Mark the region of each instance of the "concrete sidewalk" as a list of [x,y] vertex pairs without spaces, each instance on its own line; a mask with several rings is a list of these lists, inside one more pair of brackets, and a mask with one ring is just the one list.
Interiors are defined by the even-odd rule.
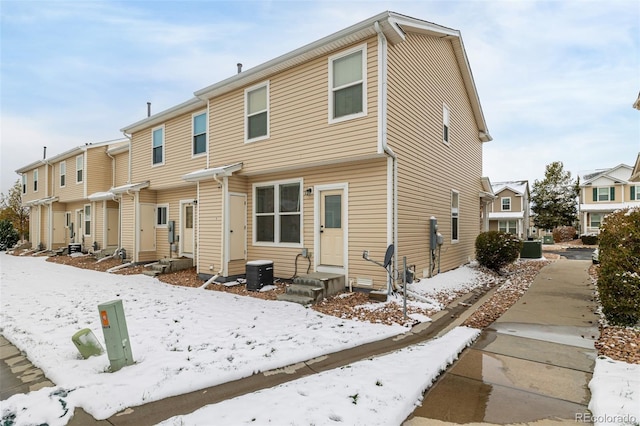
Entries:
[[581,424],[590,399],[588,384],[591,379],[597,353],[593,345],[599,334],[597,308],[594,298],[595,289],[588,274],[589,261],[559,260],[542,269],[525,295],[500,318],[484,331],[472,347],[466,350],[426,394],[422,404],[404,425],[409,426],[443,424],[439,422],[472,423],[542,423]]

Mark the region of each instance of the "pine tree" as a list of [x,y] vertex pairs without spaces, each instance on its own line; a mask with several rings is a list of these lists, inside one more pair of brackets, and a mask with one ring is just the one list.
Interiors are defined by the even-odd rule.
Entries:
[[577,179],[573,180],[569,171],[564,171],[562,162],[556,161],[546,166],[545,177],[542,181],[535,180],[532,189],[532,197],[531,195],[533,218],[536,227],[543,229],[551,230],[559,226],[571,226],[575,224],[577,217],[577,199],[579,188],[579,183]]

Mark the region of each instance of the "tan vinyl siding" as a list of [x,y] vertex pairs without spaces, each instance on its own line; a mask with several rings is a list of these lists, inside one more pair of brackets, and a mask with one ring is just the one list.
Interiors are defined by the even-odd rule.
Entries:
[[132,259],[134,255],[135,237],[134,227],[135,213],[134,197],[124,194],[123,194],[120,202],[121,216],[120,230],[121,234],[121,247],[125,249],[127,254],[127,259]]
[[522,201],[523,197],[510,190],[506,189],[495,195],[497,197],[494,201],[492,205],[493,210],[491,211],[496,213],[503,212],[502,207],[502,198],[508,197],[511,198],[511,210],[504,210],[504,212],[522,212]]
[[[388,142],[398,156],[398,172],[399,198],[398,202],[399,256],[407,256],[408,264],[415,264],[418,277],[429,264],[428,230],[430,217],[435,216],[444,239],[440,268],[444,271],[460,266],[474,256],[474,241],[479,232],[479,198],[482,157],[482,145],[478,138],[478,130],[460,71],[457,67],[451,43],[445,39],[407,33],[407,41],[389,48],[389,79]],[[451,243],[451,190],[459,191],[459,242]],[[442,143],[442,118],[443,102],[450,110],[450,146]]]
[[[180,220],[180,200],[191,200],[196,199],[197,192],[195,184],[187,187],[179,188],[172,190],[158,191],[156,197],[156,204],[161,205],[168,204],[169,212],[168,221],[175,220],[175,231],[176,235],[180,234],[181,227]],[[158,258],[169,257],[169,253],[168,232],[167,227],[156,227],[156,254]],[[177,253],[172,253],[173,258],[177,256]],[[175,246],[179,244],[176,241]]]
[[[40,199],[45,198],[49,195],[46,184],[47,179],[46,174],[47,165],[42,165],[24,173],[27,177],[26,193],[22,195],[22,202],[25,203],[36,200]],[[33,176],[34,170],[38,170],[38,190],[34,192],[34,180]],[[22,178],[20,178],[21,186],[22,184]]]
[[211,99],[209,116],[211,132],[210,141],[215,165],[232,164],[240,159],[244,163],[243,172],[248,174],[268,171],[274,169],[273,159],[278,158],[277,167],[293,167],[331,161],[375,155],[377,148],[377,73],[376,69],[377,59],[376,38],[371,38],[367,44],[367,116],[332,124],[328,123],[328,56],[320,57],[298,67],[282,72],[267,79],[270,87],[269,138],[261,141],[244,143],[244,87],[221,97]]
[[198,223],[199,227],[199,246],[198,273],[209,275],[213,275],[222,270],[222,229],[223,225],[222,210],[222,190],[214,180],[207,180],[199,183],[199,196],[198,209],[199,219]]
[[106,155],[106,147],[95,147],[97,148],[87,149],[85,154],[86,156],[85,185],[87,189],[87,196],[97,192],[101,192],[106,191],[112,187],[113,178],[112,177],[112,159]]
[[[59,182],[60,184],[59,172],[60,162],[56,163],[56,168],[54,176],[55,184],[55,192],[61,202],[69,202],[79,200],[84,198],[84,183],[76,184],[76,155],[74,155],[65,159],[66,165],[66,181],[64,187],[60,187]],[[84,176],[86,179],[86,169],[84,172]]]
[[164,123],[164,164],[152,166],[152,127],[132,134],[131,154],[132,168],[132,182],[136,183],[150,180],[152,189],[165,189],[183,185],[182,175],[206,167],[206,156],[199,156],[192,159],[192,114],[200,110],[195,110],[172,119]]
[[115,187],[121,186],[129,183],[129,153],[125,152],[114,156],[115,168]]

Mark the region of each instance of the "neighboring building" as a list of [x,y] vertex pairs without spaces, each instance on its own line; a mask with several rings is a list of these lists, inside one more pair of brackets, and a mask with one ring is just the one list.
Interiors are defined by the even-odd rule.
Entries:
[[530,194],[528,180],[517,181],[497,182],[491,185],[496,198],[491,205],[489,213],[489,230],[507,232],[524,239],[530,236],[531,229],[530,222]]
[[248,260],[266,259],[274,261],[274,276],[285,278],[310,271],[342,273],[355,288],[384,289],[387,280],[385,270],[363,259],[362,252],[368,249],[370,258],[382,260],[388,245],[394,244],[396,267],[404,255],[419,275],[430,276],[429,219],[435,217],[444,241],[439,262],[441,272],[457,267],[474,258],[474,242],[488,216],[484,210],[493,198],[488,180],[482,180],[482,145],[490,138],[459,31],[395,13],[387,11],[350,27],[196,92],[193,99],[121,129],[131,136],[131,179],[125,193],[122,188],[112,194],[120,197],[123,233],[121,243],[136,263],[173,255],[193,257],[200,277],[226,280],[243,274]]
[[128,142],[127,139],[90,144],[74,148],[61,154],[32,163],[17,170],[21,176],[22,186],[22,204],[30,208],[30,240],[34,248],[51,250],[66,246],[71,243],[81,243],[84,251],[92,251],[108,247],[117,247],[119,238],[119,205],[110,197],[99,200],[92,198],[92,194],[100,193],[128,179]]
[[634,169],[624,163],[609,169],[602,169],[580,175],[579,215],[581,223],[581,234],[599,234],[603,218],[607,214],[626,207],[640,207],[640,183],[632,181],[632,174],[637,180],[638,160]]

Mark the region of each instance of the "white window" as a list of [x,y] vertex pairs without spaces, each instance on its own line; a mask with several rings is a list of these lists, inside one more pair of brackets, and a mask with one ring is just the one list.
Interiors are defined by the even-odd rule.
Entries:
[[84,160],[84,155],[82,154],[77,156],[76,157],[76,183],[82,183],[83,181]]
[[498,227],[499,231],[507,233],[516,234],[517,232],[517,221],[513,220],[508,220],[510,221],[499,221],[498,223]]
[[459,240],[459,192],[451,190],[451,238],[454,242]]
[[207,112],[199,113],[193,115],[192,124],[192,130],[193,140],[192,153],[194,156],[205,153],[207,150]]
[[501,205],[502,211],[510,211],[511,209],[511,198],[509,197],[505,197],[501,198]]
[[164,126],[161,126],[152,130],[152,165],[160,165],[164,164]]
[[23,174],[22,175],[22,194],[26,194],[27,192],[27,174],[25,173]]
[[615,201],[615,187],[600,187],[598,188],[593,188],[593,201]]
[[84,235],[89,236],[91,235],[91,206],[89,205],[85,205],[84,208]]
[[37,169],[33,171],[33,191],[36,192],[38,191],[38,171]]
[[59,166],[59,179],[60,187],[65,187],[66,185],[66,161],[62,161]]
[[281,245],[298,246],[302,240],[302,211],[301,207],[302,193],[302,182],[298,180],[277,182],[254,185],[254,243],[261,245],[277,244]]
[[362,45],[333,56],[329,58],[329,122],[337,122],[366,115],[367,110],[366,95],[366,45]]
[[445,104],[443,104],[443,135],[442,133],[443,143],[444,143],[448,145],[450,144],[450,112],[448,106]]
[[156,214],[156,223],[157,227],[165,227],[167,226],[168,218],[168,212],[169,206],[167,205],[158,205],[156,209],[157,213]]
[[640,201],[640,186],[631,186],[630,189],[630,200],[635,201],[637,200]]
[[245,142],[251,142],[268,138],[269,136],[269,81],[245,90]]
[[65,212],[65,227],[68,228],[71,226],[71,212]]
[[603,214],[597,213],[591,213],[590,216],[590,227],[595,228],[599,228],[601,224],[603,216]]

